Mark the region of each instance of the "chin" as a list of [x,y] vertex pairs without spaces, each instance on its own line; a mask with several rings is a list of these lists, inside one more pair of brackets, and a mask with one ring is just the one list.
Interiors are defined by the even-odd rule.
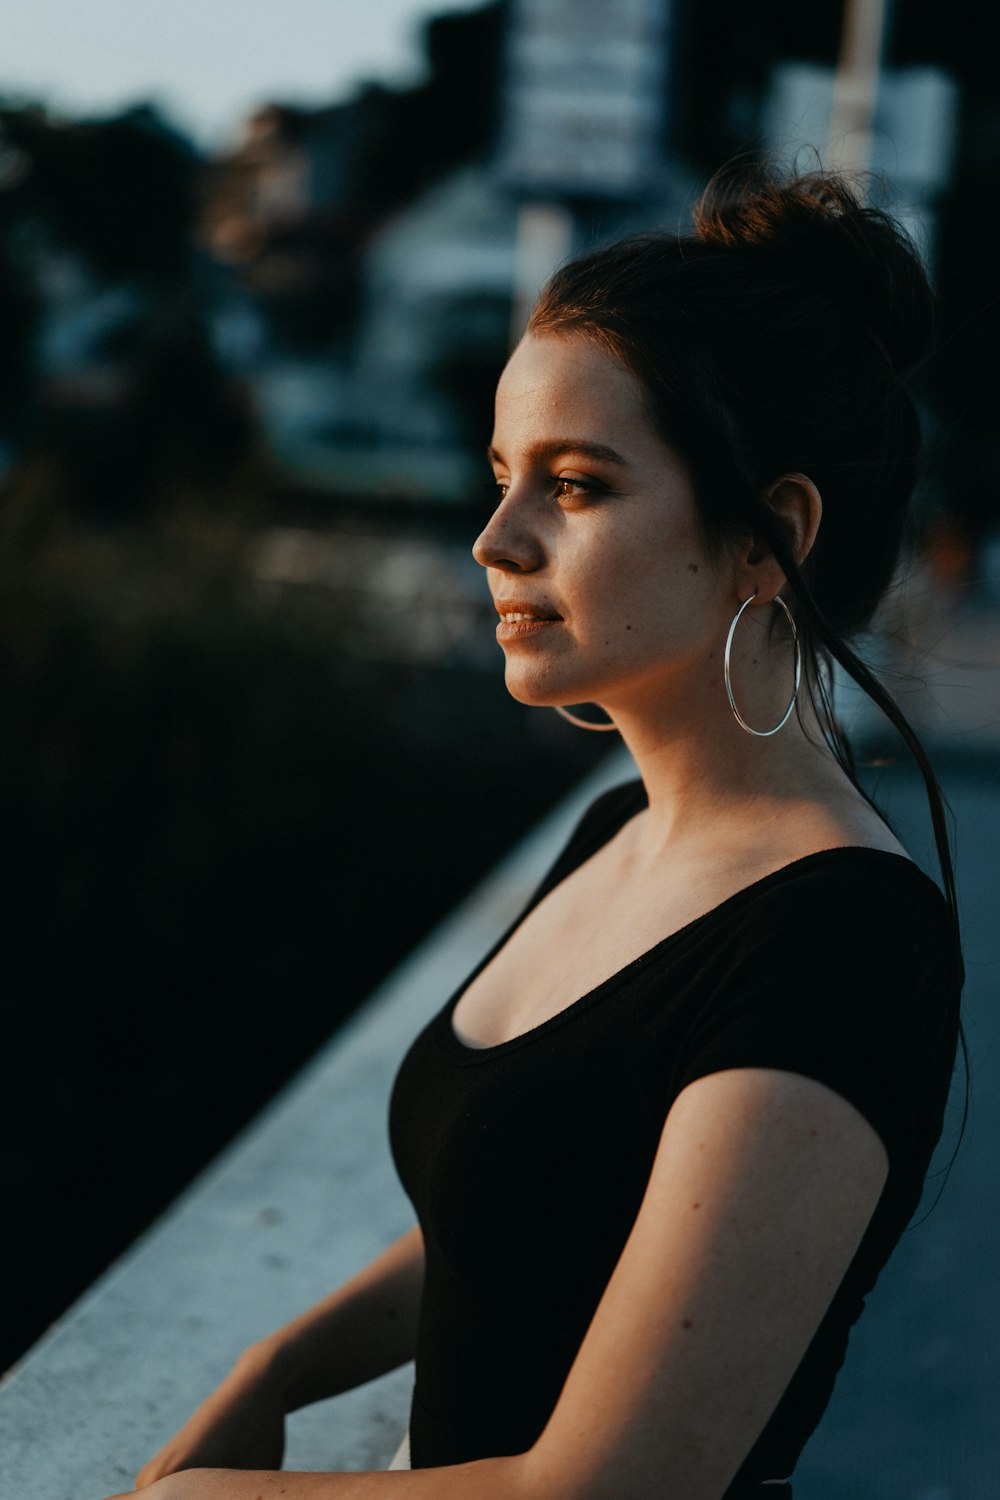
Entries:
[[515,700],[527,706],[543,708],[555,708],[556,706],[589,701],[589,696],[586,690],[571,686],[562,687],[547,683],[533,682],[508,666],[505,676],[505,685],[508,692]]
[[506,681],[505,686],[510,696],[523,705],[531,707],[553,707],[558,703],[569,702],[569,699],[555,698],[529,690],[522,685]]
[[547,696],[541,690],[541,685],[530,681],[528,675],[518,671],[517,667],[508,662],[505,667],[504,678],[505,687],[512,698],[528,706],[546,706]]

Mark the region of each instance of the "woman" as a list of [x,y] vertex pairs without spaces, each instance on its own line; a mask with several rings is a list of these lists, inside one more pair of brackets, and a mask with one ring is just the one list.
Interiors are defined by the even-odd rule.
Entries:
[[[786,1482],[828,1399],[853,1320],[914,1209],[941,1123],[954,1058],[961,979],[953,885],[937,784],[904,721],[843,640],[869,622],[895,568],[919,447],[917,416],[901,382],[926,346],[930,294],[908,241],[836,179],[814,176],[783,184],[746,171],[701,200],[693,237],[648,236],[580,257],[552,278],[500,380],[491,447],[497,505],[474,550],[494,594],[510,692],[529,705],[599,704],[632,751],[642,779],[598,799],[523,915],[413,1044],[396,1079],[390,1116],[394,1155],[421,1223],[327,1301],[255,1347],[137,1480],[156,1497],[474,1497],[478,1500],[717,1500],[791,1493]],[[417,1354],[410,1473],[279,1474],[285,1412],[391,1369]],[[853,779],[826,695],[831,654],[874,695],[912,742],[926,776],[948,897],[917,868]]]

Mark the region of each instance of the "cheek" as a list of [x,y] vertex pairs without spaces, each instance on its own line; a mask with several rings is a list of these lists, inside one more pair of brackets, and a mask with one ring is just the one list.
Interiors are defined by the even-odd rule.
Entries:
[[621,608],[628,618],[644,619],[650,622],[674,623],[680,615],[701,613],[716,590],[716,584],[702,559],[689,550],[679,549],[671,560],[665,561],[654,542],[647,547],[638,549],[625,561],[619,572]]
[[717,570],[705,556],[699,527],[689,517],[664,514],[665,506],[655,518],[643,515],[639,506],[612,518],[613,524],[587,527],[585,535],[563,534],[557,545],[556,570],[570,590],[566,597],[576,616],[576,634],[595,647],[631,653],[637,650],[662,654],[663,649],[680,648],[715,640],[721,583]]
[[644,567],[634,578],[634,587],[623,592],[621,609],[616,612],[618,645],[627,652],[659,659],[676,654],[680,657],[709,657],[717,650],[721,653],[729,620],[719,581],[702,558],[682,554],[674,567]]

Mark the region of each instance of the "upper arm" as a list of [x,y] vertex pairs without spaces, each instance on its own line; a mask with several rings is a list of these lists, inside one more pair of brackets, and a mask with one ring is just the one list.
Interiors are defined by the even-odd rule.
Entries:
[[647,1500],[651,1494],[694,1500],[719,1500],[772,1412],[810,1342],[860,1242],[884,1186],[889,1162],[879,1137],[852,1105],[822,1084],[795,1074],[760,1068],[739,1068],[702,1077],[681,1092],[667,1118],[642,1206],[546,1429],[531,1454],[540,1494],[577,1500]]

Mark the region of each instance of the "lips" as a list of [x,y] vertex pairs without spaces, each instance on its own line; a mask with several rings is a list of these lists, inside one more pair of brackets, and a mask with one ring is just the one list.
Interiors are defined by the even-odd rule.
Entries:
[[497,641],[506,644],[523,641],[551,630],[562,619],[559,615],[538,604],[528,601],[516,599],[497,599],[494,604],[501,617],[496,630]]
[[527,601],[515,599],[504,600],[496,599],[495,608],[505,622],[510,621],[512,617],[518,621],[554,621],[561,618],[558,614],[539,605]]

